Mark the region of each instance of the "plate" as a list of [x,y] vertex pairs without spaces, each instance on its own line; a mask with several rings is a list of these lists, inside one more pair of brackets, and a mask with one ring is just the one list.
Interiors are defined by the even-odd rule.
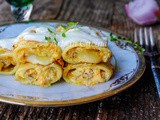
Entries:
[[[122,91],[126,89],[135,83],[142,75],[145,69],[145,61],[143,56],[135,51],[131,46],[127,45],[127,46],[122,43],[121,42],[121,47],[113,42],[109,41],[108,45],[113,54],[112,61],[111,59],[112,64],[116,65],[116,70],[114,74],[114,75],[110,81],[92,86],[91,87],[81,86],[72,85],[67,83],[63,80],[60,81],[48,88],[44,88],[32,85],[24,85],[14,80],[14,76],[6,76],[0,75],[0,101],[14,104],[34,106],[67,106],[74,105],[91,102],[94,101],[109,97]],[[0,28],[0,39],[11,38],[18,36],[24,29],[31,26],[50,25],[55,27],[64,22],[58,21],[50,21],[46,22],[30,22],[16,23],[1,25]],[[105,29],[94,27],[95,28],[102,32],[106,37],[110,35],[111,32]],[[79,25],[82,26],[84,25]]]

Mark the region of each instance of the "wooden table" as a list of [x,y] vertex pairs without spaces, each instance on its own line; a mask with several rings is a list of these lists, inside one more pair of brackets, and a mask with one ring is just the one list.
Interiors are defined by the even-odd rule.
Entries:
[[[0,120],[3,119],[54,119],[52,120],[59,119],[63,119],[67,120],[74,119],[88,119],[90,120],[95,119],[100,120],[104,119],[115,120],[120,119],[151,120],[160,120],[160,101],[159,101],[155,85],[149,64],[147,61],[147,68],[144,74],[140,80],[135,84],[131,87],[123,92],[106,99],[95,102],[82,105],[68,107],[64,107],[54,108],[56,107],[47,108],[29,107],[0,103]],[[58,20],[77,21],[82,23],[86,23],[91,25],[95,25],[110,29],[111,30],[118,33],[129,37],[133,37],[133,32],[135,28],[139,28],[139,26],[130,21],[126,14],[124,9],[124,5],[129,1],[126,0],[35,0],[34,5],[34,9],[32,13],[31,19],[36,20]],[[4,0],[0,0],[0,23],[8,22],[13,20],[10,14],[9,6]],[[160,25],[155,25],[153,26],[155,38],[160,38],[158,33],[160,33]]]

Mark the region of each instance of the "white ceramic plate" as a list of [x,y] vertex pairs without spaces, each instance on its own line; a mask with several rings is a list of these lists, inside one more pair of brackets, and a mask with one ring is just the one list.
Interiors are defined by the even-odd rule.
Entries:
[[[66,106],[85,103],[105,98],[111,96],[120,92],[124,90],[129,87],[137,81],[143,73],[145,68],[145,64],[144,57],[136,52],[131,46],[127,46],[122,49],[114,43],[113,42],[109,42],[109,47],[112,52],[114,56],[112,59],[113,64],[117,63],[117,68],[114,76],[110,81],[96,85],[91,87],[81,86],[72,85],[67,83],[63,80],[55,84],[48,88],[44,88],[32,85],[24,85],[14,80],[14,76],[6,76],[0,75],[0,101],[10,103],[22,105],[46,106]],[[7,24],[0,26],[0,39],[17,37],[16,36],[18,35],[26,28],[30,26],[51,25],[57,27],[61,22],[57,21],[55,22],[31,22],[21,23]],[[107,30],[99,28],[96,28],[99,30],[108,37],[111,33]]]

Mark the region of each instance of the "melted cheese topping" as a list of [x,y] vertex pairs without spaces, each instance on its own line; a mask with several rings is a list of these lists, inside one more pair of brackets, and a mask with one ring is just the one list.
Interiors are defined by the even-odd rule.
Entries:
[[27,61],[32,63],[35,64],[47,65],[51,63],[52,63],[52,59],[51,59],[47,57],[43,57],[31,55],[27,57]]
[[106,38],[104,39],[103,40],[104,36],[103,38],[101,33],[100,35],[99,32],[95,30],[88,27],[78,27],[80,28],[76,28],[68,30],[65,34],[66,34],[66,37],[63,37],[60,33],[56,35],[56,37],[58,40],[58,44],[61,48],[63,50],[64,48],[72,43],[77,42],[84,42],[89,44],[90,43],[94,43],[95,45],[102,46],[107,46],[107,43]]
[[[65,34],[66,34],[66,37],[63,37],[61,32],[57,32],[56,31],[56,29],[50,26],[42,26],[36,27],[35,25],[24,30],[17,38],[4,40],[0,40],[0,45],[3,49],[4,48],[11,50],[13,49],[13,45],[17,43],[19,40],[23,38],[25,40],[35,41],[42,42],[47,42],[49,41],[45,40],[45,36],[50,37],[54,42],[54,37],[57,39],[58,43],[62,50],[67,46],[72,43],[77,42],[94,43],[95,45],[102,46],[107,46],[107,42],[105,37],[100,32],[95,30],[95,29],[88,27],[80,27],[68,30]],[[48,30],[49,27],[54,33],[55,31],[56,33],[55,37]]]

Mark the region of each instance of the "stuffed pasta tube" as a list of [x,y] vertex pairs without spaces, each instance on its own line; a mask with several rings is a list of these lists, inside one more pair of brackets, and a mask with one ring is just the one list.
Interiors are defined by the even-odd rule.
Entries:
[[101,46],[97,46],[91,43],[92,44],[89,44],[81,42],[75,42],[77,43],[73,43],[65,47],[63,51],[62,56],[65,61],[69,63],[75,64],[80,63],[96,63],[105,62],[109,61],[109,60],[111,56],[111,52],[107,47]]
[[21,40],[21,41],[17,43],[14,47],[13,53],[14,57],[15,58],[17,63],[21,63],[23,64],[27,62],[29,62],[35,64],[47,65],[52,63],[61,58],[61,54],[62,52],[59,46],[56,45],[58,44],[51,42],[46,42],[46,43],[34,41],[29,41]]
[[16,76],[16,80],[25,84],[33,84],[39,86],[47,87],[52,86],[50,85],[58,81],[62,76],[62,70],[61,66],[55,63],[51,63],[53,64],[42,66],[44,65],[39,65],[28,63],[26,64],[20,65],[20,66],[15,75]]
[[13,56],[12,51],[5,49],[4,50],[1,46],[0,49],[0,74],[6,75],[10,75],[15,73],[18,67],[18,66],[13,58]]
[[66,67],[64,68],[63,75],[64,80],[69,83],[79,85],[83,85],[90,86],[95,85],[95,84],[104,82],[108,81],[111,77],[113,73],[113,66],[112,66],[109,64],[99,63],[101,64],[70,64]]

